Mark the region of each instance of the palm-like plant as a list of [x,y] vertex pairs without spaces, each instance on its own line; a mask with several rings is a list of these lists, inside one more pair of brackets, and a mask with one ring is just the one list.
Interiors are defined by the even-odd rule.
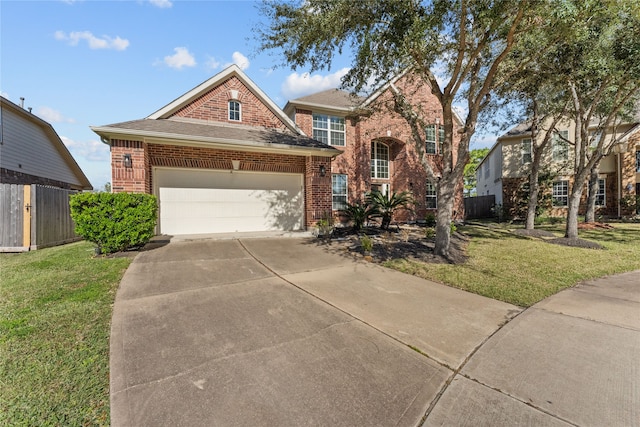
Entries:
[[384,231],[388,229],[392,218],[396,211],[402,209],[409,209],[413,201],[411,193],[407,191],[404,191],[400,193],[394,193],[390,196],[379,191],[373,191],[367,195],[366,203],[374,207],[382,220],[381,227]]
[[379,212],[375,206],[366,202],[364,203],[360,201],[352,204],[347,204],[346,208],[341,211],[350,221],[352,221],[354,231],[359,231],[366,222],[371,218],[379,216]]

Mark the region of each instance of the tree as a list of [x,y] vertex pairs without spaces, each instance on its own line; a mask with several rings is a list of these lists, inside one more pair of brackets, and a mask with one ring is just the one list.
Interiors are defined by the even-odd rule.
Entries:
[[[577,213],[585,180],[590,179],[587,220],[593,220],[598,180],[598,169],[601,159],[611,151],[617,140],[605,133],[618,125],[623,114],[628,111],[638,93],[638,67],[640,36],[638,31],[639,9],[637,3],[625,0],[613,0],[605,2],[594,0],[569,0],[552,4],[549,15],[553,23],[553,31],[535,30],[521,37],[505,62],[507,68],[519,64],[522,56],[529,57],[532,52],[541,51],[536,59],[514,76],[500,94],[522,106],[528,121],[532,144],[529,180],[530,194],[528,205],[526,228],[533,229],[538,193],[537,185],[542,152],[553,138],[557,138],[556,126],[561,120],[570,119],[576,123],[573,141],[565,140],[573,146],[573,182],[571,187],[568,208],[566,237],[577,237]],[[589,131],[595,122],[599,128],[594,132]]]
[[474,149],[470,151],[469,156],[470,159],[464,169],[464,189],[466,197],[477,196],[477,178],[476,174],[477,168],[482,159],[487,156],[490,150],[489,148],[483,148],[481,149]]
[[[285,64],[293,68],[310,66],[311,72],[330,67],[333,57],[348,48],[353,52],[351,69],[343,79],[343,87],[358,93],[366,87],[378,87],[403,71],[410,70],[413,77],[431,90],[441,103],[444,132],[442,171],[437,176],[425,159],[422,163],[429,179],[439,181],[435,253],[446,257],[449,253],[450,231],[456,187],[463,179],[465,166],[469,159],[469,144],[478,124],[478,116],[490,103],[492,92],[510,78],[510,73],[527,64],[532,58],[524,58],[520,66],[502,73],[501,65],[519,36],[532,28],[546,25],[547,21],[536,14],[540,3],[521,0],[498,0],[491,2],[479,0],[434,0],[426,3],[416,0],[366,0],[355,2],[348,0],[307,0],[294,4],[285,0],[265,0],[262,10],[268,20],[267,24],[256,28],[256,36],[261,50],[281,50]],[[420,153],[425,145],[419,106],[410,104],[409,96],[391,85],[394,95],[395,109],[413,129],[413,139]],[[454,139],[454,104],[457,100],[465,102],[466,112],[462,127]],[[442,73],[439,80],[431,71],[437,66]]]
[[[607,2],[574,0],[565,3],[567,16],[575,32],[561,47],[566,85],[571,96],[570,115],[575,122],[574,149],[574,179],[569,196],[565,238],[578,238],[578,209],[585,182],[594,173],[603,157],[610,152],[617,142],[616,129],[625,115],[635,107],[640,90],[640,7],[637,3],[620,0]],[[591,133],[589,128],[592,123],[598,124],[596,130]]]

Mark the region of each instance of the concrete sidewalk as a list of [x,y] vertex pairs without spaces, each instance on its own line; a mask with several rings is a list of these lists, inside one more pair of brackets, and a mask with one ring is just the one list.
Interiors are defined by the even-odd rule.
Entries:
[[640,270],[586,282],[561,292],[537,304],[509,323],[487,341],[470,359],[446,390],[427,419],[425,426],[456,425],[489,425],[498,426],[523,425],[640,426]]
[[[591,321],[567,312],[571,306],[580,313],[577,297],[561,293],[520,315],[517,307],[331,253],[311,238],[271,238],[230,240],[186,239],[138,255],[124,276],[116,298],[111,338],[111,409],[113,426],[146,425],[296,425],[368,426],[467,425],[561,424],[598,425],[573,421],[575,400],[567,395],[590,398],[608,391],[599,386],[584,392],[575,386],[590,387],[606,376],[613,381],[604,404],[589,409],[606,413],[607,420],[624,422],[623,417],[638,415],[638,330],[637,319],[640,272],[628,277],[630,284],[617,286],[615,296],[598,282],[574,289],[585,302],[590,298],[625,305],[628,312],[605,305],[599,311],[589,302]],[[577,370],[599,369],[584,383],[554,381],[534,369],[569,372],[579,377]],[[598,331],[596,342],[584,342],[593,323],[615,331]],[[579,335],[574,326],[561,327],[564,318],[591,324]],[[550,361],[551,368],[540,361],[541,353]],[[609,347],[592,355],[601,344]],[[620,347],[614,356],[609,349]]]

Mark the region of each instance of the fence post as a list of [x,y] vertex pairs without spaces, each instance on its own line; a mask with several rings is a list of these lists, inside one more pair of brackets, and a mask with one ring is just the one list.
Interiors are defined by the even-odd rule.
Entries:
[[31,244],[31,185],[23,185],[23,204],[23,232],[22,247],[29,248]]

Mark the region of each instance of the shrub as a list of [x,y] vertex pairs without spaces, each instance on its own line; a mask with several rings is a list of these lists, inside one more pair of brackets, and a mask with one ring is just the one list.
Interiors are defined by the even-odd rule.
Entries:
[[357,202],[352,204],[347,204],[346,208],[341,211],[353,224],[353,228],[356,232],[360,230],[364,224],[370,220],[373,217],[379,216],[378,210],[374,206],[367,203]]
[[366,235],[364,235],[360,237],[360,241],[362,246],[363,252],[367,253],[371,252],[371,251],[373,247],[373,239]]
[[425,217],[425,225],[428,227],[435,227],[436,225],[436,218],[435,214],[430,212],[431,213],[427,213]]
[[450,225],[450,233],[452,234],[456,232],[457,231],[457,227],[454,222],[451,222]]
[[400,193],[394,193],[390,196],[379,191],[373,191],[368,194],[366,202],[374,207],[382,219],[381,224],[381,229],[386,230],[388,229],[394,213],[401,209],[410,209],[410,205],[414,202],[410,192],[405,191]]
[[318,237],[330,237],[333,232],[334,228],[334,219],[331,213],[325,211],[322,216],[323,217],[316,222]]
[[432,239],[435,237],[436,233],[435,228],[433,227],[428,227],[426,228],[425,229],[425,237],[428,239]]
[[153,237],[157,216],[157,201],[155,196],[144,194],[122,193],[80,193],[70,197],[71,216],[75,223],[75,232],[85,239],[95,244],[102,253],[112,253],[143,245]]

